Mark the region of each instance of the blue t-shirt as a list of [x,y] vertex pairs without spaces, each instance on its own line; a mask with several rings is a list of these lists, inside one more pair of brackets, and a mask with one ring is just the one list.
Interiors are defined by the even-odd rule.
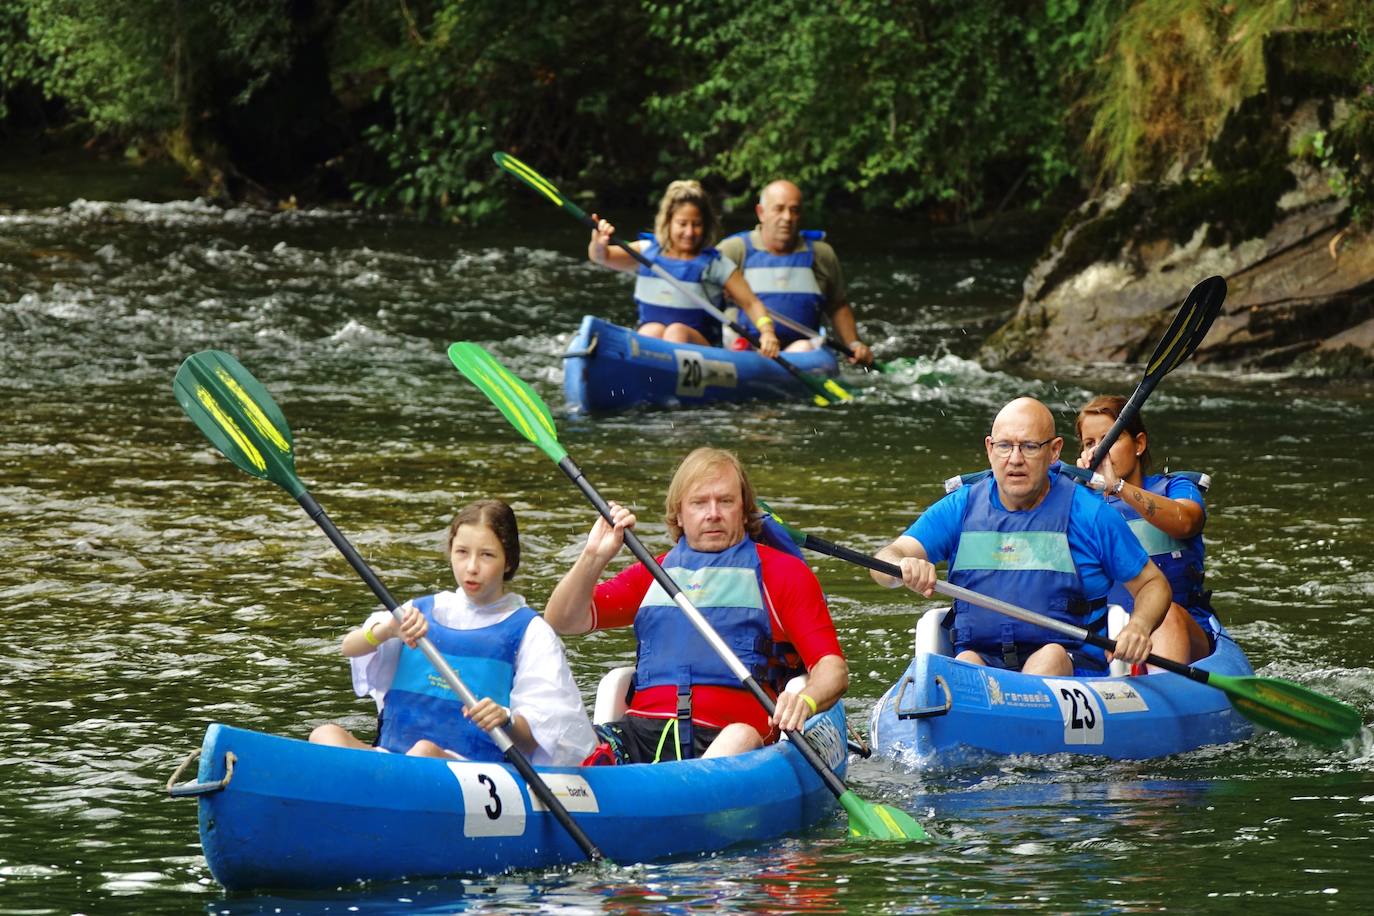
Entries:
[[[1193,501],[1203,508],[1205,521],[1206,507],[1205,499],[1201,490],[1192,480],[1185,476],[1169,476],[1164,495],[1171,499],[1184,499]],[[1148,488],[1164,475],[1147,475],[1141,482]]]
[[[1075,487],[1071,504],[1067,536],[1070,552],[1083,585],[1084,595],[1089,598],[1106,595],[1113,582],[1125,583],[1140,574],[1150,560],[1136,537],[1119,513],[1086,487]],[[928,508],[904,533],[920,542],[931,563],[949,562],[956,554],[964,515],[971,486],[962,486]],[[996,507],[1003,508],[995,481],[992,485],[992,498]]]

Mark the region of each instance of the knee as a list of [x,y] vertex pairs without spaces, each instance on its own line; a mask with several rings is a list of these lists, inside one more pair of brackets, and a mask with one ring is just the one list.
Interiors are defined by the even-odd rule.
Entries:
[[1036,650],[1027,660],[1022,669],[1022,673],[1042,675],[1068,676],[1073,674],[1074,667],[1072,660],[1064,646],[1056,643],[1050,643]]
[[971,650],[963,650],[956,655],[956,660],[980,666],[985,665],[985,661],[978,652]]
[[743,723],[732,723],[724,728],[702,755],[703,758],[735,755],[759,748],[763,743],[763,739],[753,727]]
[[691,342],[691,330],[685,325],[679,323],[675,323],[668,326],[663,332],[663,339],[670,342],[677,343],[684,343]]
[[318,726],[311,731],[308,742],[318,744],[334,746],[347,746],[349,734],[340,726],[333,723]]
[[447,757],[448,755],[442,747],[427,739],[419,739],[406,753],[407,756],[432,757]]

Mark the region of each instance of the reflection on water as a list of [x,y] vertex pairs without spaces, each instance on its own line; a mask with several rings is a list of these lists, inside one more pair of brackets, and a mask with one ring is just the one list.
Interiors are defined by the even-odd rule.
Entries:
[[[242,475],[201,439],[171,398],[170,379],[183,356],[209,346],[232,351],[269,387],[294,429],[300,476],[398,597],[445,586],[441,535],[454,507],[482,494],[506,497],[519,513],[526,554],[517,586],[538,605],[576,555],[593,515],[579,495],[454,372],[443,351],[456,338],[483,342],[559,410],[562,349],[584,311],[629,321],[628,279],[586,265],[581,233],[562,226],[461,236],[452,230],[336,213],[226,211],[200,203],[79,203],[0,215],[0,472],[0,601],[7,610],[0,648],[0,910],[36,912],[484,912],[917,912],[947,907],[1089,912],[1164,907],[1227,911],[1252,899],[1290,909],[1329,902],[1357,909],[1374,894],[1368,867],[1374,798],[1369,740],[1334,755],[1273,736],[1160,761],[1000,760],[956,774],[915,774],[882,760],[855,761],[852,782],[863,797],[907,808],[946,838],[939,846],[900,847],[843,840],[840,818],[805,837],[682,863],[350,887],[315,895],[225,897],[200,857],[193,803],[163,798],[161,784],[213,720],[301,737],[320,721],[367,721],[369,703],[353,699],[336,641],[374,600],[286,493]],[[763,494],[797,526],[856,549],[875,550],[903,529],[950,475],[982,464],[981,438],[996,407],[1022,392],[1043,398],[1065,423],[1091,392],[1132,388],[1139,367],[1094,367],[1031,380],[981,368],[976,345],[1014,306],[1026,262],[897,252],[885,239],[832,227],[867,337],[895,372],[846,375],[858,403],[837,410],[780,402],[560,421],[560,438],[606,495],[637,508],[647,542],[666,547],[658,509],[675,461],[703,442],[737,448]],[[1367,709],[1374,707],[1366,613],[1374,596],[1373,492],[1364,469],[1363,436],[1374,418],[1369,391],[1275,378],[1234,378],[1179,369],[1150,399],[1154,451],[1171,466],[1212,472],[1207,549],[1218,606],[1260,674],[1289,678]],[[921,601],[875,588],[862,570],[815,556],[852,667],[851,714],[856,723],[905,666]],[[570,639],[569,657],[588,697],[601,673],[632,656],[624,633]]]

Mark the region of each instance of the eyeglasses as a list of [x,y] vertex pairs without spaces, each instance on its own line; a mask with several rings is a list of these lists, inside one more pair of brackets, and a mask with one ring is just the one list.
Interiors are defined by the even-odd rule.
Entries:
[[1046,445],[1052,442],[1058,437],[1053,436],[1040,442],[1014,442],[1001,440],[992,442],[991,446],[994,453],[1003,458],[1010,457],[1014,450],[1019,449],[1024,458],[1035,458]]

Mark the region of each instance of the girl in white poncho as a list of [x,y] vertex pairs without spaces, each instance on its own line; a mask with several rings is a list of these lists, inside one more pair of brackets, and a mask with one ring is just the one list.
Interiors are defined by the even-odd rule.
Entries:
[[[340,652],[350,659],[356,694],[373,696],[380,710],[377,749],[414,755],[497,761],[504,758],[485,730],[504,725],[513,741],[538,765],[577,765],[591,752],[596,740],[558,637],[549,625],[517,595],[505,590],[519,565],[520,551],[515,515],[508,505],[498,500],[481,500],[459,511],[449,527],[447,552],[458,589],[413,599],[404,605],[401,623],[388,611],[378,611],[344,637]],[[427,637],[480,700],[467,709],[416,646],[421,637]],[[370,748],[336,723],[315,728],[311,742],[354,748]]]

